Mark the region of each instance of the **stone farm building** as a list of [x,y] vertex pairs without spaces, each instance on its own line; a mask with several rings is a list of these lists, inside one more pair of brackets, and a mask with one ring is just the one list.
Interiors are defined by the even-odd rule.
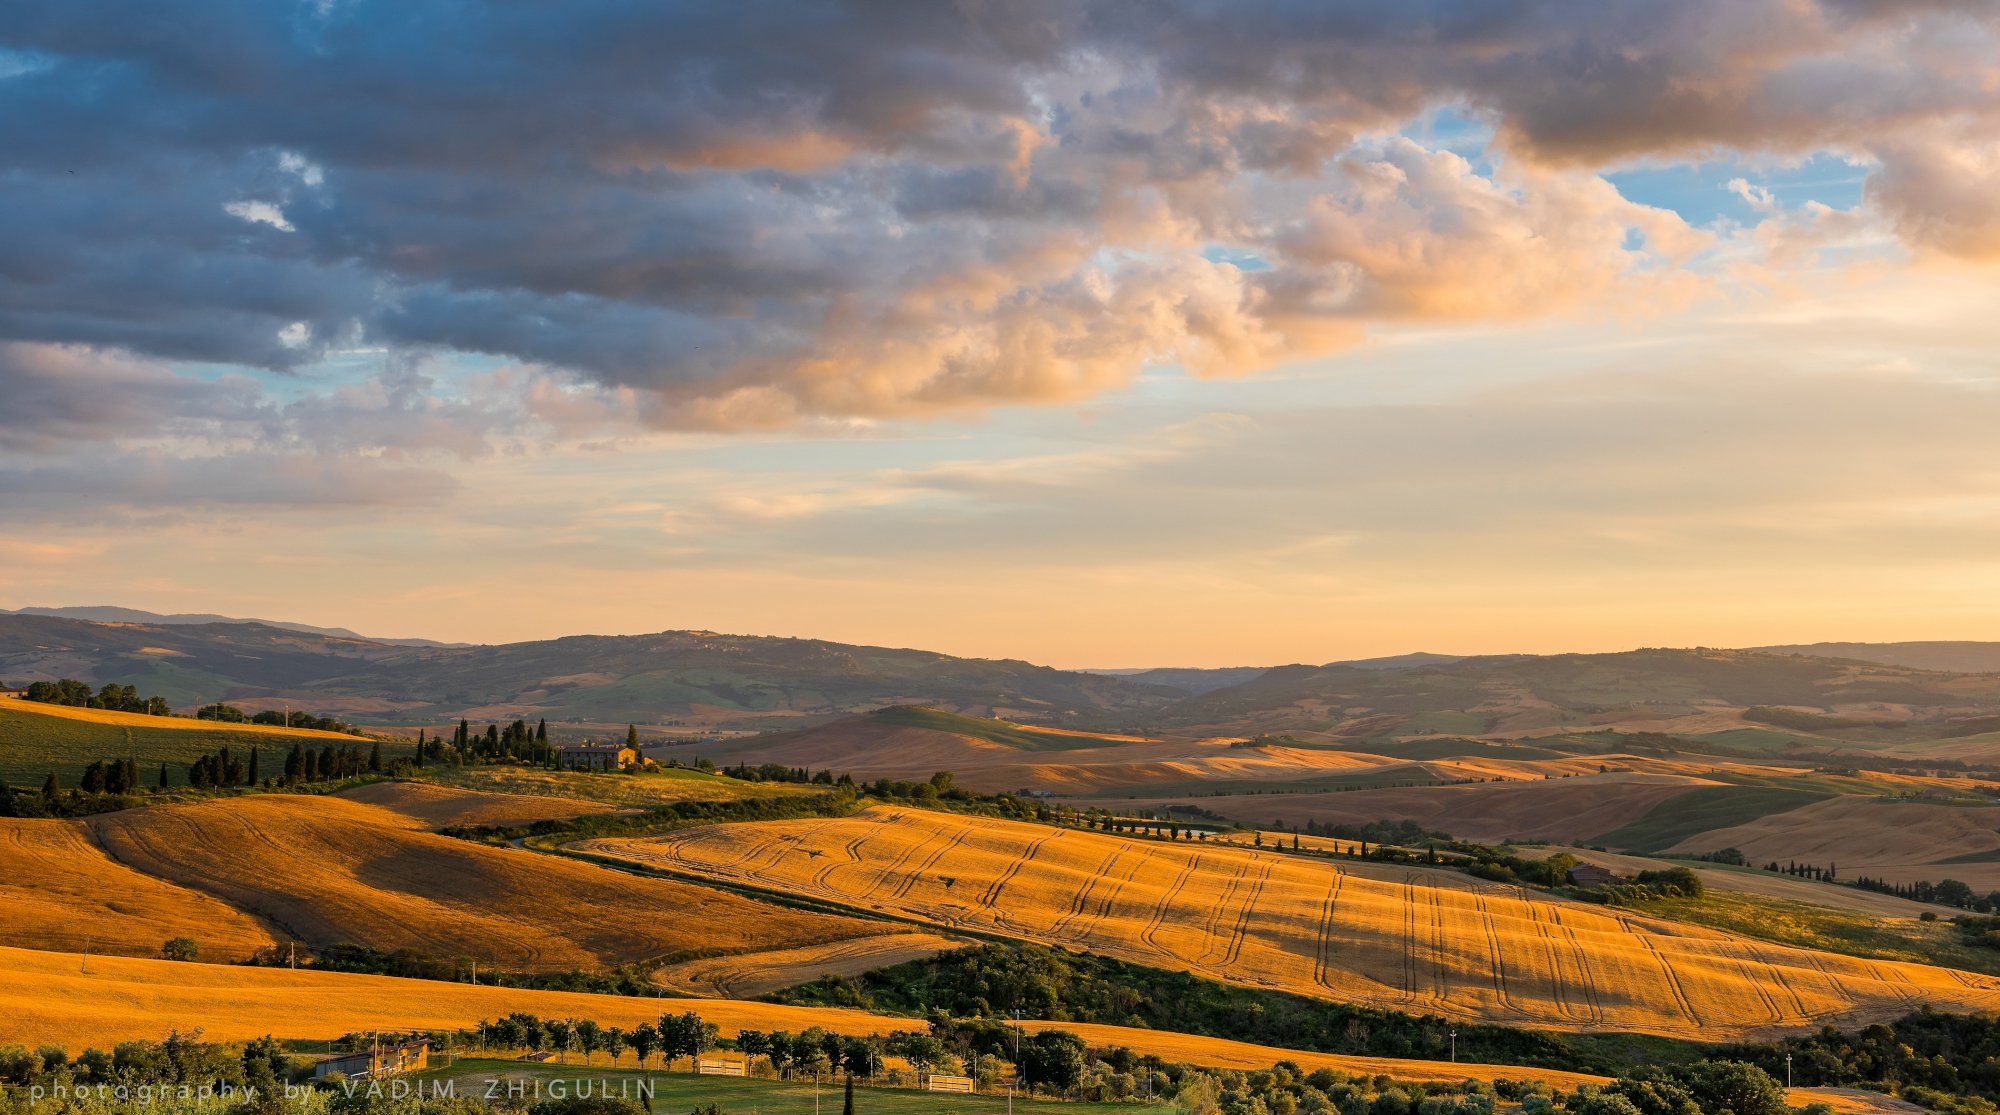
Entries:
[[621,744],[584,743],[560,745],[555,750],[558,764],[565,769],[588,770],[618,770],[637,762],[640,756],[635,749]]
[[361,1052],[334,1057],[318,1062],[314,1067],[314,1079],[370,1077],[420,1070],[428,1065],[428,1039],[419,1039],[405,1043],[379,1047]]

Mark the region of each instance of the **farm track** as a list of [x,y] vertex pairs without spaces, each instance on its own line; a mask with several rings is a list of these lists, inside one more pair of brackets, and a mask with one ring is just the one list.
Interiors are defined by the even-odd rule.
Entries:
[[1049,929],[1050,935],[1061,936],[1073,921],[1087,908],[1099,882],[1130,849],[1121,846],[1115,848],[1102,859],[1091,872],[1084,885],[1075,894],[1068,909]]
[[1332,934],[1338,907],[1339,894],[1346,876],[1341,870],[1335,869],[1320,908],[1315,947],[1314,983],[1319,988],[1329,992],[1337,990],[1327,977],[1332,967],[1333,953]]
[[[858,886],[842,887],[837,867],[785,854],[758,885],[840,903],[891,902],[897,917],[1063,946],[1233,982],[1358,1003],[1561,1030],[1624,1031],[1726,1041],[1833,1015],[1870,1021],[1905,1014],[1914,993],[1942,1009],[2000,1009],[2000,987],[1940,969],[1816,954],[1526,892],[1469,884],[1462,875],[1423,867],[1400,868],[1207,842],[1118,837],[1097,832],[879,806],[847,819],[710,826],[652,838],[587,842],[576,850],[635,863],[689,865],[724,885],[737,882],[731,863],[730,842],[797,836],[832,860],[851,848]],[[988,880],[972,902],[962,889],[972,879]]]
[[1061,831],[1057,830],[1039,838],[1030,844],[1025,854],[1010,865],[1005,874],[997,878],[982,895],[979,904],[984,907],[993,908],[1009,883],[1025,868],[1033,862],[1044,846],[1062,835]]

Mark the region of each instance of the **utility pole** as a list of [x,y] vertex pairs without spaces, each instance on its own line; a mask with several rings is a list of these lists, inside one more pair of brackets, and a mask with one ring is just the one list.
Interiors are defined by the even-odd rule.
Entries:
[[1456,1036],[1455,1026],[1448,1031],[1450,1039],[1450,1059],[1452,1063],[1456,1062],[1455,1042]]
[[1788,1090],[1792,1088],[1793,1084],[1792,1064],[1793,1056],[1789,1051],[1785,1056],[1786,1074],[1786,1086]]

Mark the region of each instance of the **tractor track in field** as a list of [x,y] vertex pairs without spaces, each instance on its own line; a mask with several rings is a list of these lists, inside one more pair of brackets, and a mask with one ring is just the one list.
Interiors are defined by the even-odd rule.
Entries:
[[972,835],[973,830],[968,828],[959,831],[946,843],[933,852],[918,866],[905,874],[897,886],[888,897],[888,901],[895,901],[905,897],[926,872],[932,870],[943,857],[961,845],[968,836]]
[[1338,900],[1346,875],[1336,867],[1332,872],[1332,880],[1320,908],[1320,915],[1315,945],[1315,962],[1314,981],[1320,987],[1330,992],[1336,990],[1327,978],[1332,968],[1333,946],[1333,929],[1338,910]]
[[1230,942],[1225,951],[1223,962],[1226,966],[1234,964],[1240,959],[1247,935],[1248,926],[1277,863],[1276,859],[1265,864],[1262,872],[1252,885],[1251,890],[1239,910]]
[[1509,989],[1498,928],[1484,894],[1476,891],[1473,894],[1476,914],[1487,942],[1491,965],[1492,981],[1498,1002],[1503,1009],[1516,1014],[1521,1013],[1513,1001]]
[[1146,926],[1140,933],[1141,940],[1156,953],[1166,954],[1167,950],[1160,948],[1157,937],[1174,900],[1181,892],[1189,878],[1199,866],[1203,857],[1202,852],[1196,852],[1187,862],[1158,902]]
[[[1034,860],[1044,846],[1062,835],[1063,830],[1055,830],[1031,842],[1023,853],[1012,863],[1004,873],[993,881],[979,899],[979,906],[991,909],[1005,888],[1028,864]],[[993,910],[996,922],[1003,919],[1000,911]]]
[[1582,993],[1588,1010],[1588,1015],[1583,1021],[1593,1025],[1603,1024],[1605,1017],[1601,995],[1591,971],[1588,955],[1576,933],[1562,918],[1563,910],[1559,905],[1550,909],[1550,914],[1559,930],[1567,940],[1574,956],[1579,974],[1579,989]]
[[1052,924],[1047,931],[1050,935],[1060,935],[1080,916],[1087,907],[1099,881],[1129,849],[1121,845],[1097,863],[1083,883],[1072,895],[1068,910]]
[[1689,995],[1679,973],[1675,968],[1670,957],[1660,951],[1651,939],[1649,933],[1635,931],[1640,945],[1654,959],[1661,971],[1663,978],[1677,1002],[1682,1013],[1695,1026],[1702,1026],[1702,1020]]
[[1220,955],[1216,947],[1224,915],[1253,866],[1252,862],[1245,862],[1232,874],[1224,892],[1210,909],[1203,925],[1203,949],[1195,959],[1195,964],[1205,963],[1211,955]]

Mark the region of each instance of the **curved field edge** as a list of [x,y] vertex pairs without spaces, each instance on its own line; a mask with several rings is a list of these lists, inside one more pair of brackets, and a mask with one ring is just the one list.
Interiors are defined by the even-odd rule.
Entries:
[[1922,1002],[1962,1011],[2000,1008],[2000,981],[1946,969],[1796,949],[1605,907],[1563,901],[1440,871],[1375,864],[1347,864],[1218,845],[1130,840],[1087,831],[877,806],[843,820],[715,825],[645,839],[586,841],[578,850],[746,886],[782,890],[880,916],[919,920],[956,933],[989,934],[1062,946],[1228,982],[1389,1009],[1560,1031],[1618,1031],[1686,1038],[1747,1037],[1898,1016]]
[[[105,957],[39,952],[0,946],[0,1044],[57,1045],[73,1051],[130,1040],[158,1040],[173,1030],[200,1031],[207,1041],[238,1041],[267,1035],[288,1040],[326,1040],[361,1031],[453,1030],[518,1011],[553,1018],[588,1018],[606,1025],[634,1026],[669,1013],[694,1011],[729,1035],[740,1029],[800,1031],[815,1026],[858,1037],[921,1030],[923,1021],[838,1008],[792,1006],[721,999],[655,998],[526,990],[353,974],[267,969]],[[1215,1067],[1267,1067],[1280,1061],[1356,1073],[1383,1072],[1405,1080],[1544,1079],[1570,1086],[1603,1078],[1546,1069],[1322,1054],[1138,1028],[1027,1020],[1023,1029],[1067,1029],[1094,1045],[1120,1045],[1184,1062]]]

